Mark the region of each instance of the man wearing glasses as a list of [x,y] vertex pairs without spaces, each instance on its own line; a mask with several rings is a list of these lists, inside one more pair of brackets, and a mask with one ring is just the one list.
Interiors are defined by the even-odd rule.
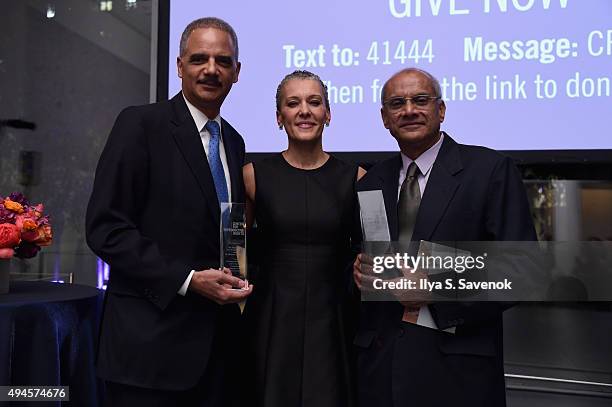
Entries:
[[[510,241],[537,240],[521,178],[511,159],[485,147],[461,145],[439,129],[447,111],[438,82],[430,73],[410,67],[392,76],[383,86],[381,114],[383,123],[397,142],[402,153],[376,165],[358,182],[358,191],[382,190],[392,240],[418,242],[422,240],[437,242],[462,241]],[[419,301],[362,302],[360,327],[354,342],[358,350],[358,388],[361,407],[380,406],[451,406],[488,407],[505,406],[505,387],[503,371],[502,316],[503,306],[497,303],[435,302]],[[360,289],[367,289],[366,257],[360,254],[354,263],[354,281]]]

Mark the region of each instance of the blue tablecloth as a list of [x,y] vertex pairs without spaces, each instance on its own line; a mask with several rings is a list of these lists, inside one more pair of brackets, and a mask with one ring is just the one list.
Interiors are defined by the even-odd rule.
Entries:
[[[99,406],[101,396],[94,366],[97,335],[102,305],[103,293],[93,287],[71,284],[60,284],[45,282],[11,282],[10,293],[0,295],[0,385],[26,386],[70,386],[70,406]],[[26,406],[60,405],[60,403],[18,402],[13,405]]]

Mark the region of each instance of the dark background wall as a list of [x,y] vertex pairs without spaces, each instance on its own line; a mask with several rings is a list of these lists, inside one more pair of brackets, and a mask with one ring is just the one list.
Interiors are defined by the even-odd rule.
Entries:
[[[46,18],[46,2],[1,0],[0,20],[0,119],[23,119],[37,124],[35,131],[3,127],[0,131],[0,197],[18,189],[27,194],[31,201],[44,203],[46,213],[51,214],[54,231],[54,243],[36,258],[20,264],[22,270],[51,272],[73,270],[75,282],[95,285],[95,259],[84,242],[84,222],[86,206],[91,189],[96,164],[116,115],[126,106],[147,103],[149,99],[149,33],[109,13],[100,11],[97,1],[55,1],[55,18]],[[150,6],[148,12],[141,10],[140,18],[150,24]],[[124,57],[132,48],[134,52],[130,60]],[[114,2],[119,8],[124,2]]]

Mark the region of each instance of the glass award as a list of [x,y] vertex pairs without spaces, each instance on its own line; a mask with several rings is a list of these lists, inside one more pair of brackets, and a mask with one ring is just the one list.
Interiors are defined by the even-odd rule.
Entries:
[[369,241],[386,242],[390,241],[390,234],[387,221],[386,212],[382,190],[375,190],[371,191],[358,191],[358,198],[360,209],[360,217],[362,229],[363,241]]
[[237,203],[221,202],[220,231],[220,266],[228,268],[234,276],[244,280],[247,284],[244,288],[248,287],[247,274],[246,235],[246,208],[244,203]]

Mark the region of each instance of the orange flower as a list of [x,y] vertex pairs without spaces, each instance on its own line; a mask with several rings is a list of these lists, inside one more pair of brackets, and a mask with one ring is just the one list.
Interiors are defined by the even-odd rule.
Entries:
[[36,230],[26,231],[22,232],[21,236],[23,240],[33,243],[39,246],[49,246],[52,242],[52,231],[51,226],[45,225],[34,229]]
[[4,205],[6,209],[14,212],[20,214],[24,212],[24,208],[23,207],[20,203],[16,202],[13,201],[8,198],[5,198],[4,203]]
[[22,214],[18,215],[15,218],[15,225],[17,226],[20,231],[25,232],[35,230],[37,227],[36,221],[27,213]]
[[37,226],[36,222],[32,219],[25,219],[23,223],[23,230],[25,231],[29,231],[34,230],[38,227]]
[[40,246],[49,246],[52,242],[53,235],[52,233],[52,229],[50,225],[45,225],[39,228],[43,232],[42,237],[37,243]]

